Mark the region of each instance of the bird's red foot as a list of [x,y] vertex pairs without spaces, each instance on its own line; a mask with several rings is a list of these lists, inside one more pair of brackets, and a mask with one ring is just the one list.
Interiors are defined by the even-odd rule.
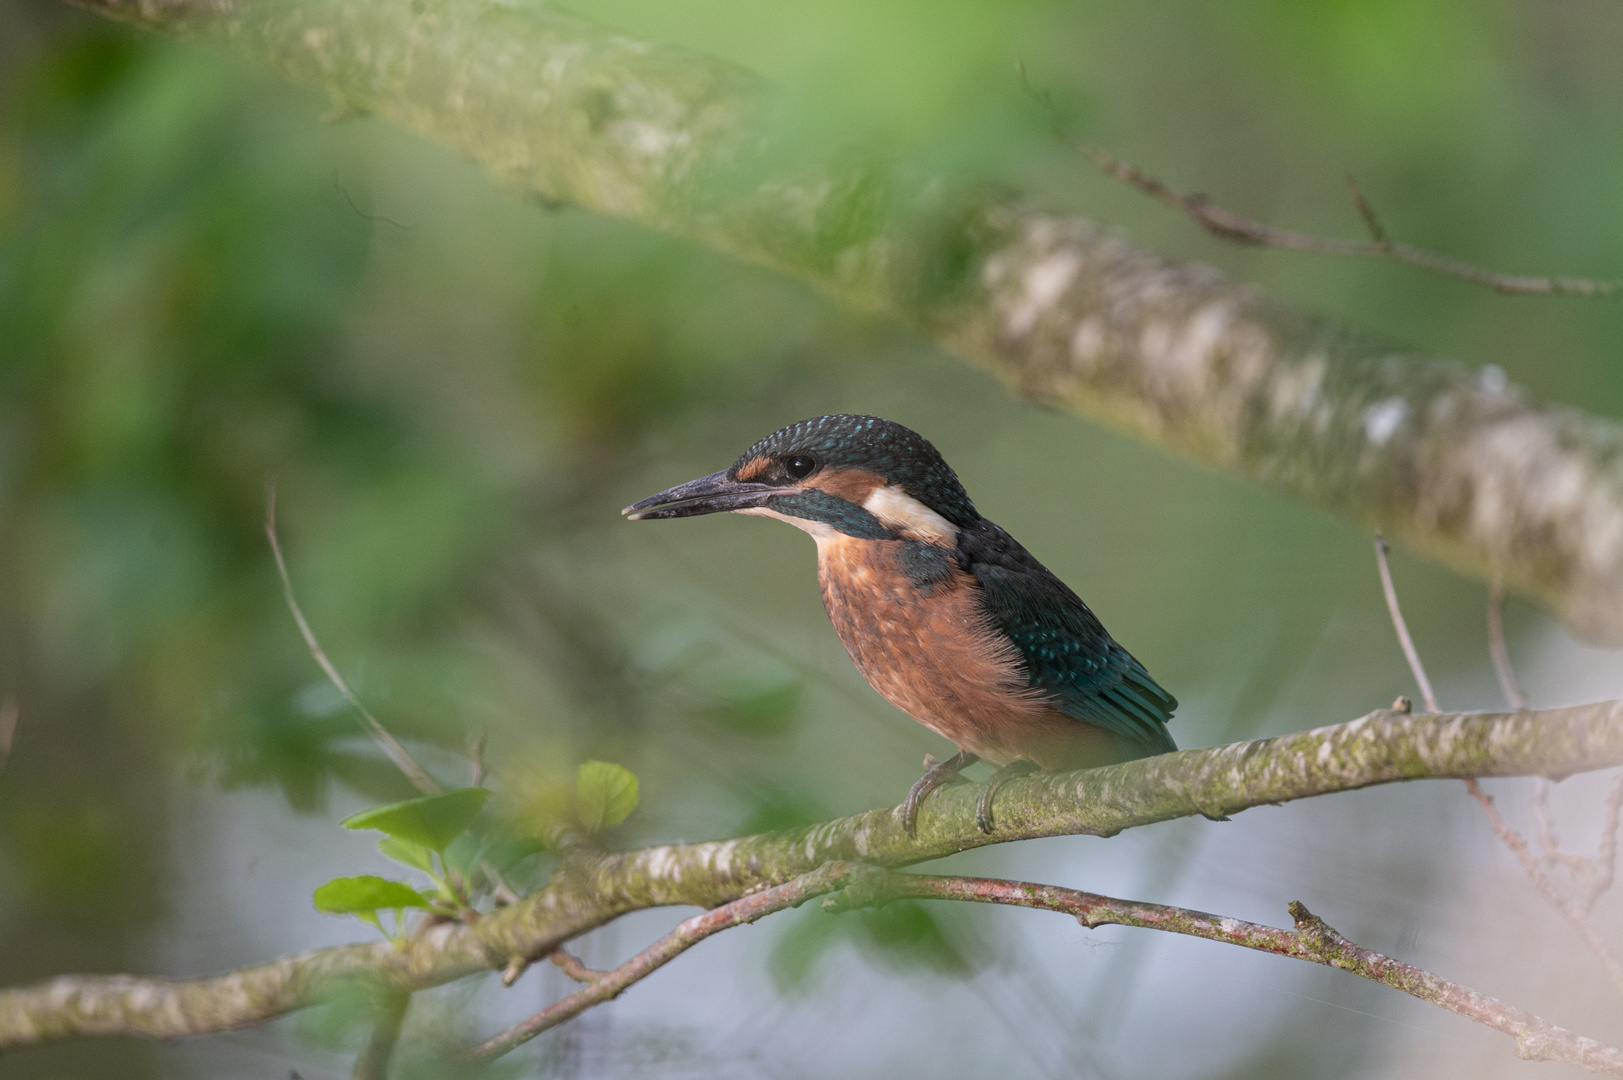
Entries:
[[1039,770],[1040,767],[1031,761],[1019,760],[1008,764],[1000,768],[983,784],[977,800],[976,811],[976,827],[983,833],[989,835],[993,832],[994,826],[992,807],[993,800],[999,788],[1009,780],[1028,775]]

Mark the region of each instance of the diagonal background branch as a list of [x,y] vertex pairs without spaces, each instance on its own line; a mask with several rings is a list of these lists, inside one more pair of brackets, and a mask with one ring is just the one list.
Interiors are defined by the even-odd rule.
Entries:
[[851,305],[891,314],[958,355],[995,372],[1024,396],[1111,423],[1161,446],[1371,525],[1421,552],[1536,599],[1592,641],[1623,643],[1623,424],[1537,401],[1498,374],[1403,353],[1229,281],[1209,268],[1167,262],[1085,219],[1045,213],[1017,199],[960,191],[861,150],[833,163],[803,161],[773,138],[771,96],[758,77],[729,63],[617,35],[547,7],[476,0],[80,0],[83,6],[134,24],[227,47],[333,97],[345,111],[369,113],[464,152],[515,192],[639,222],[800,278]]
[[954,900],[1028,907],[1071,914],[1086,928],[1117,925],[1160,930],[1234,945],[1329,966],[1361,976],[1515,1037],[1517,1056],[1527,1059],[1561,1061],[1614,1077],[1623,1077],[1623,1052],[1553,1024],[1536,1015],[1413,966],[1353,944],[1298,901],[1288,906],[1296,926],[1289,930],[1172,906],[1124,900],[1055,886],[995,879],[872,872],[824,902],[826,907],[847,908],[905,898]]
[[1476,776],[1543,775],[1553,777],[1623,765],[1623,700],[1571,708],[1498,714],[1417,715],[1381,710],[1347,723],[1288,736],[1178,752],[1101,769],[1012,780],[999,794],[999,830],[989,838],[974,825],[974,791],[947,787],[930,796],[920,816],[918,841],[907,838],[895,806],[796,830],[706,843],[661,846],[621,854],[567,853],[546,889],[468,924],[443,923],[403,941],[318,950],[212,978],[174,981],[117,976],[65,976],[34,986],[0,991],[0,1048],[78,1035],[133,1034],[166,1037],[227,1030],[263,1021],[314,1003],[334,981],[362,979],[386,989],[417,990],[508,966],[514,957],[544,958],[566,941],[629,911],[667,905],[714,907],[842,861],[897,868],[991,843],[1054,835],[1110,835],[1127,828],[1199,814],[1218,819],[1254,807],[1403,780]]
[[1211,235],[1236,243],[1321,254],[1386,258],[1514,295],[1565,295],[1595,297],[1610,296],[1623,292],[1623,281],[1500,274],[1448,256],[1389,239],[1372,206],[1350,175],[1346,181],[1355,207],[1373,239],[1363,242],[1314,235],[1266,224],[1217,206],[1200,195],[1184,195],[1138,168],[1088,144],[1068,144],[1106,174],[1190,217]]

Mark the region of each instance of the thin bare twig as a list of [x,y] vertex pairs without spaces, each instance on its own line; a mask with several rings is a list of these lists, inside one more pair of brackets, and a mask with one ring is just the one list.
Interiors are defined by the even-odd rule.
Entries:
[[[1576,903],[1561,892],[1550,879],[1520,833],[1508,825],[1498,812],[1493,798],[1484,791],[1476,780],[1468,778],[1465,782],[1470,793],[1482,807],[1497,835],[1514,853],[1537,890],[1552,907],[1571,922],[1602,964],[1615,987],[1623,993],[1623,964],[1591,925],[1587,917],[1588,906]],[[1615,847],[1615,828],[1611,837]],[[1592,907],[1593,898],[1587,904]]]
[[1466,779],[1465,783],[1468,791],[1486,813],[1494,830],[1504,844],[1517,856],[1537,890],[1557,909],[1570,917],[1571,911],[1565,899],[1559,893],[1519,831],[1508,825],[1498,811],[1495,800],[1480,785],[1476,779]]
[[[409,752],[375,717],[361,701],[327,656],[297,601],[276,528],[276,487],[273,479],[266,486],[266,517],[264,527],[283,588],[285,603],[292,614],[311,655],[332,683],[362,718],[363,725],[385,754],[417,789],[427,795],[439,794],[445,790],[412,756]],[[503,905],[517,902],[518,896],[495,867],[486,860],[477,864],[491,886],[495,899]],[[474,765],[476,775],[482,774],[482,760],[476,755]],[[477,747],[482,754],[482,741]]]
[[[1577,879],[1587,882],[1594,878],[1596,871],[1594,861],[1583,856],[1561,851],[1553,814],[1549,804],[1549,794],[1552,785],[1546,777],[1534,777],[1534,792],[1532,807],[1538,828],[1543,862],[1550,866],[1564,866]],[[1603,829],[1603,847],[1605,833]]]
[[1373,207],[1364,195],[1353,177],[1349,173],[1345,178],[1351,197],[1358,212],[1370,234],[1374,245],[1386,252],[1390,252],[1390,241]]
[[266,515],[264,527],[282,584],[285,602],[293,616],[310,653],[327,677],[362,718],[363,726],[389,758],[417,789],[426,794],[438,794],[444,790],[406,749],[371,713],[356,695],[325,653],[297,601],[278,538],[276,526],[276,490],[274,481],[268,481],[266,491]]
[[1590,858],[1559,850],[1559,840],[1555,833],[1553,818],[1548,805],[1549,782],[1542,777],[1536,779],[1534,809],[1539,825],[1545,865],[1565,867],[1571,874],[1578,889],[1576,908],[1587,915],[1601,896],[1612,887],[1615,877],[1617,846],[1620,812],[1623,808],[1623,773],[1619,773],[1614,779],[1606,804],[1605,816],[1595,858]]
[[824,900],[824,907],[836,910],[881,904],[897,898],[944,899],[1038,908],[1073,915],[1083,926],[1120,925],[1167,931],[1304,960],[1356,974],[1505,1033],[1516,1040],[1515,1054],[1525,1059],[1563,1061],[1612,1077],[1623,1077],[1623,1052],[1555,1025],[1534,1014],[1350,942],[1297,901],[1288,906],[1296,926],[1289,930],[1172,906],[1124,900],[1055,886],[995,879],[904,874],[864,866],[847,887]]
[[[1490,655],[1502,695],[1507,705],[1518,711],[1526,710],[1528,703],[1517,683],[1505,638],[1503,620],[1504,587],[1502,577],[1496,572],[1491,580],[1486,615]],[[1588,859],[1561,852],[1549,801],[1550,782],[1545,776],[1534,777],[1533,810],[1538,829],[1544,865],[1565,865],[1577,875],[1593,869]],[[1479,787],[1468,788],[1481,805],[1486,797]],[[1489,808],[1490,820],[1498,816]]]
[[20,707],[15,697],[8,695],[0,705],[0,768],[4,767],[10,756],[20,718]]
[[1559,840],[1554,830],[1554,822],[1548,799],[1550,784],[1546,777],[1535,778],[1533,808],[1546,861],[1553,861],[1558,858]]
[[[1623,993],[1623,965],[1590,924],[1586,914],[1600,893],[1584,894],[1588,903],[1576,903],[1560,891],[1545,872],[1545,866],[1559,862],[1569,866],[1581,883],[1594,883],[1594,866],[1587,860],[1559,853],[1543,787],[1535,790],[1534,806],[1546,855],[1542,861],[1534,855],[1522,834],[1507,824],[1476,778],[1464,778],[1465,787],[1487,815],[1496,834],[1520,861],[1536,889],[1554,909],[1570,921],[1601,961],[1614,985]],[[1374,541],[1378,567],[1388,609],[1399,642],[1432,714],[1441,711],[1401,610],[1387,560],[1387,545],[1378,533]],[[1488,612],[1491,647],[1503,690],[1519,713],[1527,708],[1515,684],[1503,638],[1495,595],[1491,594]],[[1610,834],[1615,853],[1615,826]],[[1623,801],[1623,789],[1617,789],[1617,798]]]
[[1602,894],[1609,890],[1615,879],[1617,849],[1620,815],[1623,810],[1623,773],[1619,773],[1614,779],[1606,809],[1606,816],[1598,849],[1598,867],[1593,884],[1583,903],[1583,909],[1587,915]]
[[[782,884],[722,905],[680,923],[673,931],[611,972],[594,973],[587,986],[469,1050],[465,1056],[472,1061],[488,1061],[500,1057],[538,1035],[623,992],[627,987],[651,974],[700,941],[723,930],[756,920],[766,915],[795,906],[835,888],[856,869],[856,864],[835,862]],[[553,960],[569,974],[569,969],[553,955]]]
[[1513,709],[1520,711],[1528,707],[1528,702],[1517,684],[1505,641],[1502,610],[1505,592],[1502,578],[1496,574],[1491,581],[1487,613],[1490,653],[1500,687],[1506,703]]
[[[1535,778],[1533,808],[1538,827],[1543,866],[1564,866],[1570,873],[1578,895],[1566,898],[1540,869],[1522,837],[1502,820],[1491,799],[1473,779],[1467,787],[1488,815],[1496,832],[1518,857],[1538,891],[1572,923],[1596,952],[1618,989],[1623,992],[1623,965],[1599,937],[1587,919],[1599,897],[1609,890],[1615,878],[1618,827],[1623,805],[1623,772],[1615,778],[1607,801],[1605,818],[1595,859],[1561,851],[1549,802],[1550,782],[1543,776]],[[1491,583],[1487,616],[1490,652],[1505,702],[1517,711],[1528,709],[1528,702],[1517,684],[1504,636],[1502,610],[1504,595],[1502,580],[1496,575]]]
[[1401,611],[1387,560],[1388,547],[1382,536],[1377,533],[1374,543],[1380,577],[1389,613],[1401,646],[1413,674],[1421,690],[1428,712],[1436,714],[1441,711],[1434,693]]
[[1349,176],[1348,181],[1354,203],[1373,239],[1369,243],[1315,235],[1267,225],[1212,204],[1202,194],[1181,195],[1163,182],[1087,143],[1068,143],[1104,173],[1186,215],[1212,235],[1234,243],[1330,255],[1385,258],[1483,286],[1508,295],[1574,295],[1595,297],[1615,295],[1623,291],[1623,280],[1596,280],[1565,277],[1532,277],[1497,273],[1464,261],[1389,239],[1370,204]]

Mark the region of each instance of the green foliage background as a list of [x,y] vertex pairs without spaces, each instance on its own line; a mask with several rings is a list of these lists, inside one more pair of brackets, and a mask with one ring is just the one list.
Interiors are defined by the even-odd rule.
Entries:
[[[1410,690],[1381,609],[1366,538],[1351,526],[1018,401],[925,343],[762,272],[616,222],[513,203],[465,161],[368,120],[323,125],[324,101],[239,63],[38,0],[0,0],[0,691],[22,707],[15,750],[0,768],[0,983],[77,970],[145,970],[205,912],[228,925],[233,895],[223,883],[184,879],[186,815],[202,805],[236,846],[274,843],[222,806],[272,806],[304,815],[305,836],[335,835],[339,811],[410,795],[309,661],[284,607],[261,529],[266,478],[275,478],[292,576],[327,649],[380,716],[452,784],[467,782],[459,751],[482,730],[496,777],[521,805],[595,758],[624,763],[642,778],[642,807],[616,836],[626,843],[775,827],[895,801],[938,740],[882,704],[850,669],[817,605],[810,548],[792,531],[740,519],[625,525],[616,510],[641,495],[717,467],[777,425],[828,410],[879,412],[920,429],[941,447],[981,506],[1072,583],[1185,704],[1174,731],[1191,745],[1340,721]],[[1623,304],[1511,299],[1395,267],[1226,248],[1089,168],[1046,136],[1049,119],[1014,75],[1018,60],[1074,131],[1183,188],[1280,225],[1355,236],[1342,174],[1354,173],[1395,236],[1511,272],[1614,276],[1623,270],[1623,11],[1594,2],[1122,2],[592,0],[576,10],[638,34],[732,57],[783,85],[805,141],[879,140],[955,176],[1012,185],[1417,347],[1501,368],[1540,394],[1609,416],[1623,416]],[[736,960],[795,994],[836,939],[873,958],[873,978],[963,979],[984,968],[999,932],[981,918],[908,907],[834,928],[808,915],[773,946]],[[321,1039],[307,1031],[224,1057],[123,1043],[54,1047],[6,1060],[7,1076],[285,1075]],[[1453,706],[1491,706],[1476,585],[1399,557],[1397,567],[1418,637]],[[1268,1028],[1254,1035],[1248,1075],[1303,1076],[1326,1067],[1315,1044]],[[588,1028],[536,1058],[542,1071],[599,1074],[582,1048],[608,1029]],[[1369,1064],[1383,1032],[1342,1015],[1349,1059]],[[462,1037],[479,1021],[449,998],[429,1027]],[[1393,887],[1424,905],[1436,875],[1410,867]],[[1518,643],[1554,632],[1535,612],[1511,609]],[[695,1058],[714,1074],[732,1068],[725,1040]],[[285,952],[311,943],[293,922],[267,944]],[[1177,853],[1158,853],[1159,880],[1180,881]],[[1566,689],[1528,678],[1549,703]],[[1194,1049],[1179,1074],[1206,1074]]]

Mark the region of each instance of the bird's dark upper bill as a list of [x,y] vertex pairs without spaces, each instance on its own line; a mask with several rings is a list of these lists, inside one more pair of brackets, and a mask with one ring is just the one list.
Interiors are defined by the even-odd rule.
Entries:
[[624,509],[621,513],[632,520],[663,519],[730,511],[760,506],[772,495],[781,493],[782,489],[772,485],[728,480],[726,469],[674,487],[639,501]]

